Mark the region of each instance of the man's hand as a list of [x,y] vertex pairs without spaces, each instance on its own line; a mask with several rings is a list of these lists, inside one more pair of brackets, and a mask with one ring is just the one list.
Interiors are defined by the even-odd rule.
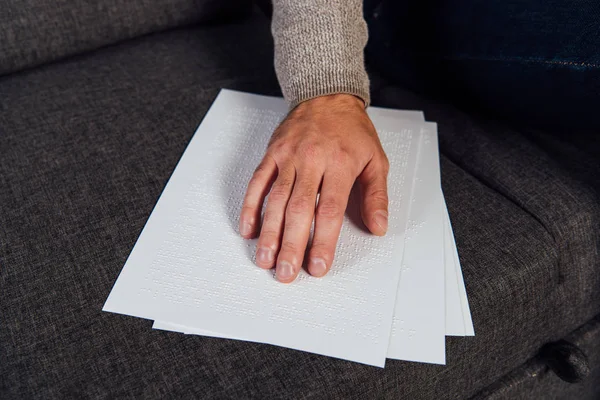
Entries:
[[[256,256],[257,265],[266,269],[276,266],[276,275],[279,281],[286,283],[294,281],[302,266],[313,217],[315,221],[314,237],[308,258],[308,270],[312,276],[323,277],[331,267],[345,211],[352,186],[357,178],[360,184],[362,201],[361,208],[362,219],[370,231],[376,235],[384,235],[387,229],[388,217],[387,177],[389,164],[374,127],[364,109],[364,103],[357,97],[345,93],[316,98],[303,102],[294,109],[275,131],[262,161],[256,170],[248,186],[240,218],[240,232],[244,238],[255,238],[260,231]],[[263,202],[268,193],[268,198],[261,228],[260,220]],[[320,194],[318,205],[316,203],[318,191]]]

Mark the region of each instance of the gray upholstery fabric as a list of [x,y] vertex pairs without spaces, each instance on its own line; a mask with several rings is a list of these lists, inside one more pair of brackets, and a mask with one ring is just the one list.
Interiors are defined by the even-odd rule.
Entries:
[[[564,317],[563,325],[572,329],[583,324],[600,312],[600,219],[600,138],[571,131],[561,135],[548,135],[541,132],[522,132],[499,123],[409,95],[399,88],[384,87],[379,90],[380,103],[389,106],[423,109],[427,117],[439,122],[441,151],[451,160],[535,219],[540,227],[550,236],[558,255],[557,265],[561,308],[569,311]],[[531,276],[527,278],[533,282],[536,276]]]
[[[151,35],[65,61],[0,78],[0,244],[0,398],[111,398],[120,396],[152,398],[403,398],[420,399],[465,398],[477,393],[534,355],[543,342],[558,339],[574,327],[567,326],[574,318],[567,296],[579,299],[588,295],[569,293],[585,283],[571,280],[563,260],[593,257],[577,240],[567,246],[569,232],[562,232],[515,199],[527,193],[525,185],[542,190],[561,169],[550,163],[545,175],[524,177],[513,167],[501,173],[492,163],[464,172],[474,156],[442,160],[442,181],[456,234],[477,333],[475,338],[449,338],[447,367],[388,360],[385,370],[273,346],[153,331],[149,321],[101,312],[101,307],[168,178],[200,120],[221,87],[271,94],[279,93],[274,73],[268,21],[257,16],[247,21]],[[450,139],[481,146],[514,167],[514,143],[500,138],[494,144],[469,118],[454,110],[397,92],[395,100],[423,104],[430,118],[439,119],[442,145],[453,155]],[[549,184],[556,192],[555,219],[561,219],[567,208],[575,215],[587,204],[584,197],[570,197],[553,181]],[[481,180],[481,176],[510,175],[518,191],[510,197],[510,188]],[[580,194],[577,182],[563,178],[562,184]],[[581,236],[587,241],[587,224],[574,224]],[[528,160],[535,162],[546,153],[532,145],[536,152]],[[580,274],[592,275],[585,265],[576,265]],[[543,217],[554,218],[550,208]]]
[[573,384],[562,381],[549,369],[545,363],[538,358],[533,359],[501,379],[493,385],[475,396],[471,400],[504,400],[527,399],[564,400],[597,400],[600,396],[600,337],[600,315],[566,337],[568,341],[576,345],[586,353],[592,369],[589,376],[582,382]]
[[0,9],[0,75],[103,46],[145,34],[192,23],[211,21],[226,14],[245,13],[251,5],[251,0],[138,0],[134,1],[120,0],[80,0],[76,1],[64,0],[3,0]]

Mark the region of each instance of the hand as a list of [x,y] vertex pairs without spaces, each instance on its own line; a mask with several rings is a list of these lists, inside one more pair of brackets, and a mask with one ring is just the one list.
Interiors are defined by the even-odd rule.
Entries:
[[[361,188],[361,213],[363,221],[370,231],[376,235],[384,235],[387,229],[388,217],[387,177],[389,164],[374,127],[364,108],[364,103],[357,97],[345,93],[317,98],[303,102],[293,110],[274,132],[264,157],[249,183],[240,217],[240,232],[244,238],[255,238],[260,228],[260,236],[257,244],[256,263],[262,268],[269,269],[276,265],[277,280],[286,283],[292,282],[301,270],[313,218],[315,222],[314,238],[308,257],[308,270],[312,276],[323,277],[331,267],[350,192],[357,177]],[[268,193],[268,198],[261,228],[260,219],[263,202]],[[319,190],[320,194],[318,206],[316,202]]]

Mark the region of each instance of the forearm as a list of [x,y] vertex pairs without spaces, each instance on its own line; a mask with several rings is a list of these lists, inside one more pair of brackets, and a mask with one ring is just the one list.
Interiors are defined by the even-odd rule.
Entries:
[[362,13],[362,0],[273,0],[273,14],[272,29],[275,45],[275,68],[284,96],[290,103],[291,107],[311,98],[337,93],[347,93],[360,97],[368,106],[369,100],[369,82],[364,65],[364,50],[367,40],[367,28]]

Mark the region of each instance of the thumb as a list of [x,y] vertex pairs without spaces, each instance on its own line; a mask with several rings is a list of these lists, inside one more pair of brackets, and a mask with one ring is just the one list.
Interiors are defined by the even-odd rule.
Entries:
[[372,233],[378,236],[384,236],[388,228],[388,201],[387,180],[388,168],[387,159],[379,162],[372,160],[358,177],[361,191],[361,214],[363,222]]

